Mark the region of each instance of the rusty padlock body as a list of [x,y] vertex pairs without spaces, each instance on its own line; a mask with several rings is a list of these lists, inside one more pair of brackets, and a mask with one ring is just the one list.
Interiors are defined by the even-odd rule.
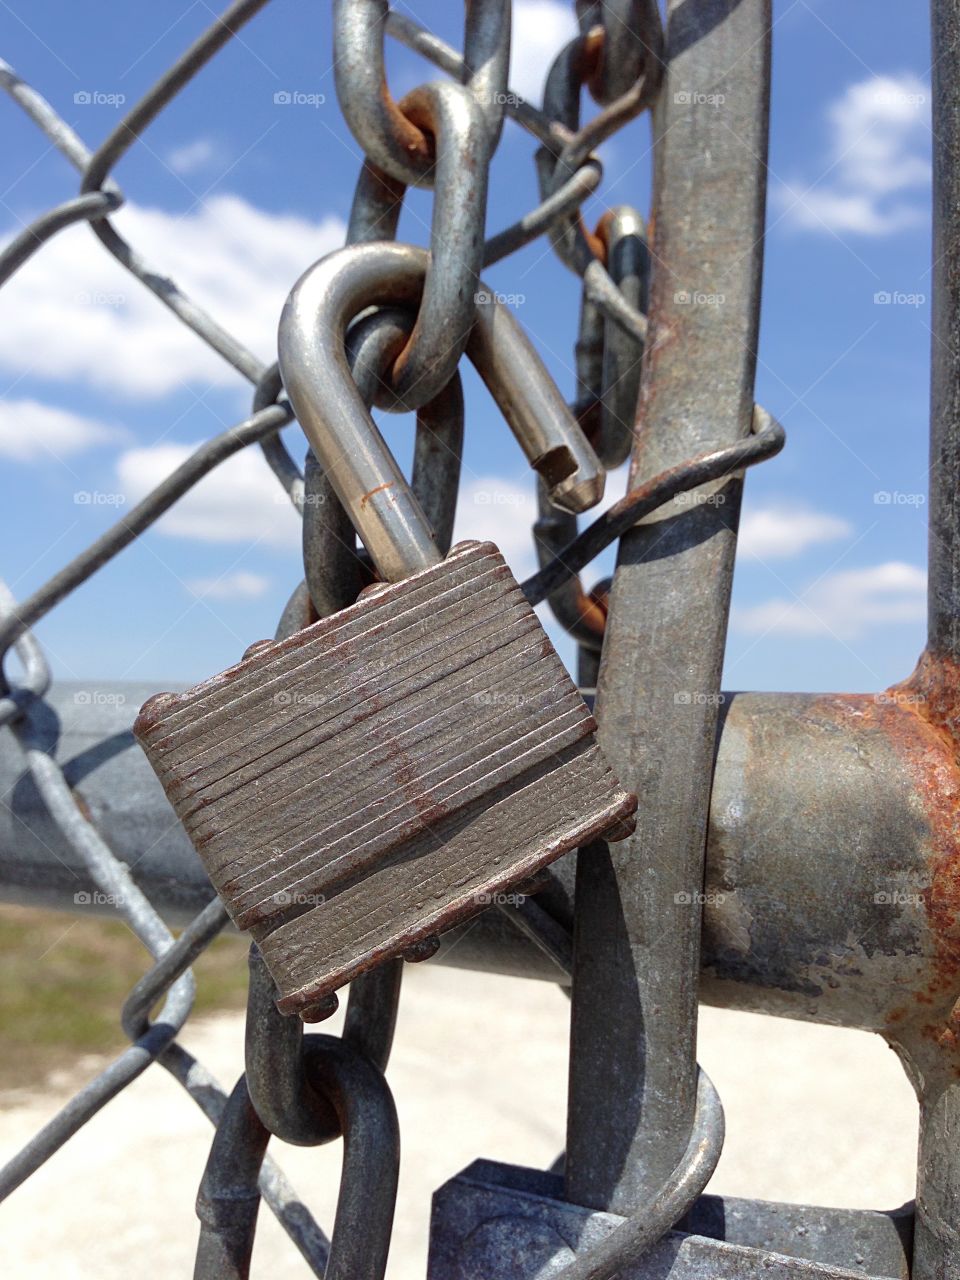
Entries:
[[[460,543],[442,560],[412,491],[390,456],[350,378],[342,341],[348,323],[369,300],[356,286],[356,256],[382,250],[393,256],[406,246],[379,245],[340,251],[308,271],[292,292],[281,322],[280,365],[296,414],[382,576],[389,579],[352,606],[277,643],[261,645],[244,661],[183,694],[159,694],[142,708],[134,730],[234,921],[254,936],[280,992],[279,1009],[303,1013],[362,971],[475,914],[559,855],[604,833],[621,839],[637,803],[617,782],[594,741],[595,723],[497,548],[489,543]],[[304,347],[326,370],[322,397],[303,369]],[[490,316],[493,358],[517,328]]]

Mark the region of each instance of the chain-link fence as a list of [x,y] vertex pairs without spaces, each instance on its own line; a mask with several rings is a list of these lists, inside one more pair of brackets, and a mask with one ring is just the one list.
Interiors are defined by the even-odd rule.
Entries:
[[[722,1108],[695,1058],[698,983],[734,984],[748,1006],[882,1030],[922,1076],[931,1113],[925,1130],[914,1276],[960,1275],[953,1214],[952,1095],[941,1061],[951,1051],[953,795],[951,656],[956,646],[952,492],[934,494],[933,647],[915,679],[922,698],[823,705],[753,694],[724,709],[719,687],[743,471],[783,447],[782,428],[752,401],[765,181],[770,12],[764,0],[698,4],[671,0],[665,32],[655,0],[577,2],[580,31],[554,61],[540,110],[509,87],[510,2],[468,3],[462,55],[380,0],[335,2],[333,60],[339,105],[364,154],[344,249],[323,296],[340,289],[352,376],[366,404],[418,412],[412,487],[434,550],[449,550],[462,444],[461,356],[477,364],[539,477],[538,572],[520,585],[530,606],[545,601],[579,646],[579,685],[595,697],[600,743],[625,786],[642,797],[636,832],[541,873],[536,896],[501,894],[462,944],[460,909],[352,977],[343,1038],[303,1033],[303,1023],[276,1011],[274,979],[252,948],[245,1074],[229,1096],[178,1040],[195,996],[190,966],[229,921],[195,860],[168,860],[169,808],[143,765],[108,815],[96,790],[65,776],[49,670],[30,630],[234,453],[257,444],[303,522],[304,578],[277,627],[285,643],[392,575],[387,549],[399,547],[395,508],[383,507],[358,548],[353,523],[377,487],[348,494],[343,470],[317,465],[326,417],[342,411],[335,394],[297,414],[314,448],[302,472],[282,440],[305,353],[268,368],[119,233],[110,218],[125,200],[111,173],[158,116],[267,0],[240,0],[219,17],[93,150],[5,63],[4,89],[81,175],[80,193],[42,214],[0,253],[0,285],[64,228],[85,221],[107,252],[254,388],[251,415],[211,439],[25,601],[3,595],[0,652],[19,654],[0,712],[22,753],[14,811],[30,836],[6,876],[10,889],[85,885],[111,901],[153,959],[121,1011],[130,1047],[73,1098],[2,1172],[3,1195],[15,1189],[120,1091],[155,1062],[167,1069],[216,1127],[199,1195],[198,1276],[246,1276],[261,1196],[316,1274],[353,1280],[385,1273],[399,1161],[396,1115],[385,1079],[404,962],[457,943],[460,960],[573,982],[570,1113],[565,1172],[517,1187],[491,1177],[478,1203],[459,1188],[442,1200],[432,1267],[438,1276],[536,1276],[560,1237],[564,1279],[629,1275],[904,1275],[913,1215],[782,1214],[774,1228],[754,1205],[718,1226],[702,1193],[723,1145]],[[524,334],[508,321],[480,272],[541,236],[583,282],[575,404],[567,411]],[[638,211],[620,205],[589,230],[579,208],[602,181],[597,148],[647,109],[654,110],[658,159],[653,246]],[[512,226],[485,239],[486,177],[507,114],[534,138],[541,203]],[[340,1198],[330,1241],[265,1151],[270,1136],[304,1146],[346,1139]],[[895,872],[925,875],[925,897],[879,923],[867,955],[849,956],[837,895],[864,900],[862,879],[893,843]],[[389,37],[428,57],[445,75],[395,101],[387,85],[383,44]],[[407,185],[433,190],[430,254],[393,242]],[[576,519],[632,450],[630,492],[582,531]],[[943,68],[940,183],[952,190],[954,78]],[[585,592],[579,571],[621,538],[616,582]],[[949,405],[938,419],[941,491],[956,454]],[[137,805],[143,824],[119,855],[112,839],[124,803]],[[691,292],[713,293],[722,263],[724,307],[690,306]],[[759,867],[745,854],[779,825],[779,844]],[[725,108],[693,117],[693,94],[706,86]],[[869,852],[852,864],[822,853],[824,840]],[[334,325],[315,349],[325,369],[343,335]],[[334,1007],[327,992],[298,1006],[312,1019]],[[869,795],[848,761],[872,758]],[[950,35],[957,5],[939,0],[939,20]],[[662,676],[666,666],[683,671],[687,697]],[[163,919],[197,911],[176,937]],[[581,125],[585,88],[601,109]],[[709,886],[724,881],[711,914]]]

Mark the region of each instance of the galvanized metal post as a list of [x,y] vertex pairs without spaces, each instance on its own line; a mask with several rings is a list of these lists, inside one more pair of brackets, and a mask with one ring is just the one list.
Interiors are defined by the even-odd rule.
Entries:
[[[960,42],[960,0],[932,0],[933,279],[928,570],[928,650],[923,662],[936,671],[938,688],[949,696],[944,699],[945,725],[957,744],[960,647],[960,354],[960,78],[957,65]],[[910,1051],[911,1069],[920,1101],[920,1133],[913,1280],[953,1280],[960,1275],[960,1089],[956,1054],[945,1040],[952,1032],[945,1028],[939,1045],[921,1045]]]
[[[601,845],[580,852],[578,862],[566,1194],[574,1203],[629,1213],[654,1197],[679,1161],[691,1133],[696,1087],[696,1041],[703,864],[722,665],[741,487],[735,478],[674,501],[622,539],[598,688],[599,738],[621,777],[641,798],[637,835],[614,848]],[[704,449],[730,444],[750,431],[762,256],[768,105],[770,9],[768,0],[669,0],[666,74],[653,124],[657,136],[651,321],[631,478],[633,484]]]
[[960,459],[960,256],[960,70],[957,45],[960,40],[960,0],[932,0],[933,119],[933,275],[930,439],[928,649],[953,663],[960,661]]

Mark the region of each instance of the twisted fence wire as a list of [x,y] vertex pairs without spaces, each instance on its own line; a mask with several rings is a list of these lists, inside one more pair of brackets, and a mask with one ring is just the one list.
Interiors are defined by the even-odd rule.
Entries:
[[[305,478],[278,435],[293,420],[274,366],[266,367],[173,280],[151,264],[115,228],[110,217],[125,201],[110,174],[118,161],[181,90],[268,0],[237,0],[202,34],[93,152],[37,90],[0,59],[0,85],[81,175],[81,191],[40,215],[0,251],[0,287],[64,228],[85,221],[106,250],[203,342],[255,387],[254,410],[242,421],[206,441],[132,509],[19,605],[4,585],[0,591],[0,662],[15,648],[23,668],[17,681],[5,680],[0,695],[0,725],[17,738],[29,773],[63,836],[153,960],[124,1003],[121,1022],[132,1044],[67,1103],[0,1173],[0,1198],[10,1193],[43,1164],[100,1109],[155,1062],[168,1070],[215,1126],[225,1113],[228,1095],[203,1064],[180,1045],[177,1038],[193,1007],[195,985],[190,966],[228,922],[224,907],[215,899],[175,938],[136,883],[128,865],[112,851],[77,804],[55,756],[59,724],[44,697],[51,675],[30,628],[136,539],[204,477],[240,450],[257,443],[293,504],[302,513]],[[583,278],[584,292],[599,312],[640,343],[647,334],[646,316],[626,299],[582,232],[578,210],[601,183],[602,167],[593,150],[646,107],[657,89],[657,76],[650,73],[616,97],[582,128],[573,128],[512,92],[506,95],[506,112],[541,145],[541,204],[486,241],[481,261],[487,267],[547,234],[564,262]],[[779,425],[758,410],[753,435],[732,448],[705,455],[645,483],[601,517],[523,585],[530,601],[540,602],[639,519],[676,494],[743,469],[777,452],[784,440]],[[269,1156],[258,1175],[261,1193],[315,1274],[324,1274],[330,1243]],[[400,13],[388,13],[387,33],[460,82],[467,78],[466,62],[455,50]],[[548,937],[526,917],[513,922],[554,953],[569,956],[569,939]],[[162,998],[162,1009],[152,1020],[148,1012]],[[651,65],[659,66],[659,36]]]

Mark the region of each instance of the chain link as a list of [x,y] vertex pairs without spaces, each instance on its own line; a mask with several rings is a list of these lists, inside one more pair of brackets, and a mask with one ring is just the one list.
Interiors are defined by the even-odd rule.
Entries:
[[392,395],[380,397],[382,406],[400,411],[415,409],[434,398],[452,377],[469,337],[482,258],[489,167],[502,128],[510,44],[510,0],[478,0],[466,6],[465,83],[435,82],[418,87],[397,104],[388,90],[384,60],[384,40],[389,6],[387,0],[337,0],[334,6],[334,66],[338,99],[346,121],[367,156],[351,215],[349,242],[394,237],[405,186],[416,185],[434,189],[430,263],[413,333],[393,364]]
[[594,26],[599,26],[603,34],[600,57],[586,82],[595,101],[604,107],[629,91],[650,68],[660,63],[663,38],[660,16],[656,0],[577,0],[576,8],[581,31],[587,35]]

